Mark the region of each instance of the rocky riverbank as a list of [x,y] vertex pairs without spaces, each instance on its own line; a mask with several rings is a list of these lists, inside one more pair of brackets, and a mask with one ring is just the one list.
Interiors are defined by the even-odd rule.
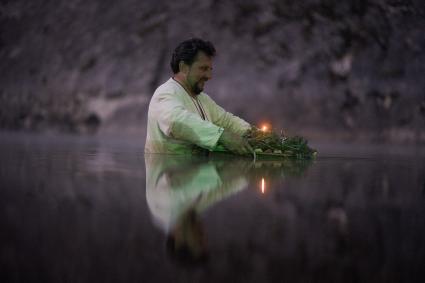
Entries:
[[14,0],[0,2],[0,128],[13,130],[60,131],[80,133],[119,132],[136,132],[143,135],[148,101],[155,87],[170,76],[168,62],[172,50],[178,42],[189,37],[198,36],[211,40],[217,47],[213,78],[207,85],[206,91],[227,109],[255,124],[265,121],[290,133],[301,134],[322,139],[328,137],[355,140],[359,139],[402,142],[425,142],[425,83],[423,79],[425,72],[425,9],[421,0],[301,1],[187,1],[181,2],[124,0],[119,2],[97,0],[86,2],[77,0],[41,1]]

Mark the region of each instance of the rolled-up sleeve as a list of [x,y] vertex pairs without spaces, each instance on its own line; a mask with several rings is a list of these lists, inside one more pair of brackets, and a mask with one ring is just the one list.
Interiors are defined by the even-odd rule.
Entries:
[[242,119],[225,110],[214,102],[209,96],[205,95],[205,100],[208,105],[209,112],[211,113],[212,122],[217,125],[232,132],[242,135],[249,129],[252,127],[249,123]]

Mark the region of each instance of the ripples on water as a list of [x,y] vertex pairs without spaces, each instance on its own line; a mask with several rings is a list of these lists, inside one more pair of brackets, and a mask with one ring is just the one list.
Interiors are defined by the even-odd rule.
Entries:
[[419,282],[423,277],[423,264],[425,257],[425,156],[423,148],[346,145],[317,145],[319,156],[314,162],[297,162],[257,161],[219,156],[208,158],[144,155],[142,141],[75,137],[51,137],[14,134],[0,134],[0,149],[0,282],[218,282],[222,281],[241,282]]

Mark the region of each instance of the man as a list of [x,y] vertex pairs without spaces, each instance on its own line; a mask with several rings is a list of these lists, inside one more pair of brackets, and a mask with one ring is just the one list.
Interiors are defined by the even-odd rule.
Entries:
[[226,111],[215,103],[203,90],[206,81],[211,80],[212,60],[216,52],[214,46],[209,42],[197,38],[193,38],[180,43],[174,51],[171,61],[171,66],[174,76],[157,88],[149,103],[147,133],[145,148],[146,153],[191,154],[205,150],[212,151],[222,144],[228,150],[237,154],[249,154],[252,149],[242,135],[251,128],[250,124]]

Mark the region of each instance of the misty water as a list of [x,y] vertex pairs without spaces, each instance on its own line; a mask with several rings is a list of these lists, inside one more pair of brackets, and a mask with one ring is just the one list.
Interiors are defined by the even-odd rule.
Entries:
[[0,282],[283,282],[419,282],[424,278],[425,241],[425,147],[403,146],[332,144],[311,144],[320,152],[313,162],[303,161],[254,160],[221,155],[206,157],[143,155],[143,139],[120,137],[106,138],[2,133],[0,139]]

